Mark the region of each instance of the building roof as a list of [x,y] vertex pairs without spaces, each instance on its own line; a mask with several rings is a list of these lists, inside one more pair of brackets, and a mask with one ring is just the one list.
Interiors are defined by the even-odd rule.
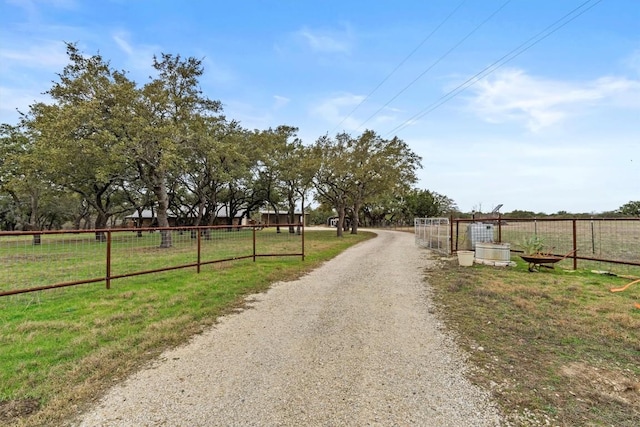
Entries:
[[[259,212],[260,214],[271,215],[275,215],[275,211],[271,210],[260,210]],[[279,213],[281,215],[286,215],[288,214],[287,210],[280,210]],[[294,215],[302,215],[302,212],[300,211],[296,211],[295,210]],[[309,213],[310,212],[305,212],[305,215],[308,215]]]
[[[226,205],[222,205],[218,207],[216,217],[219,218],[228,218],[229,216],[228,209]],[[178,215],[175,211],[170,209],[167,214],[169,218],[176,218],[179,216],[195,218],[196,215],[192,213],[187,213],[185,208],[185,213]],[[156,218],[156,210],[153,211],[150,209],[143,210],[141,215],[142,219],[151,219]],[[126,216],[125,219],[138,219],[140,216],[137,210],[131,214]],[[245,214],[246,210],[242,209],[236,213],[235,218],[240,218]]]

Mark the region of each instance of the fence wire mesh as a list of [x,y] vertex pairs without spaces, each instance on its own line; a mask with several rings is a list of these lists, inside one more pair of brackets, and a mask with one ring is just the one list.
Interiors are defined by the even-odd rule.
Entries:
[[54,234],[1,236],[0,241],[0,289],[4,290],[43,286],[53,283],[71,282],[81,279],[90,279],[104,276],[105,269],[104,246],[95,240],[95,235],[86,233],[77,234]]
[[[620,274],[631,274],[640,275],[640,219],[578,219],[523,219],[502,217],[497,219],[483,220],[482,224],[491,226],[492,241],[510,244],[512,252],[518,253],[524,250],[526,240],[532,236],[537,236],[544,245],[544,251],[563,256],[576,249],[578,268],[604,271]],[[480,224],[469,220],[453,219],[453,249],[471,249],[472,237],[469,232],[470,224]],[[573,268],[573,259],[569,258],[556,265],[565,268]]]
[[270,256],[304,256],[303,229],[296,226],[290,234],[288,226],[265,228],[249,226],[216,226],[212,227],[192,227],[180,229],[118,229],[99,231],[16,233],[0,233],[0,296],[43,288],[64,287],[82,283],[105,282],[109,285],[111,279],[179,268],[191,268],[198,269],[208,264],[240,259]]
[[265,254],[269,253],[269,248],[277,248],[277,253],[284,254],[300,254],[300,243],[302,228],[294,225],[290,226],[284,226],[271,226],[256,230],[256,252],[259,254]]

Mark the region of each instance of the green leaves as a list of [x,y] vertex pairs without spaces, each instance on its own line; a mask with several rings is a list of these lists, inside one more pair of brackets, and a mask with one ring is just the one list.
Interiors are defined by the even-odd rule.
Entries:
[[3,145],[0,149],[0,195],[6,212],[23,211],[21,223],[31,224],[38,215],[39,201],[55,194],[71,205],[68,220],[78,224],[90,214],[96,217],[95,228],[104,228],[111,217],[138,209],[154,207],[160,227],[168,224],[166,216],[169,208],[196,215],[196,224],[212,223],[221,204],[230,212],[251,211],[268,205],[275,210],[286,210],[292,215],[314,186],[319,201],[331,204],[343,217],[349,213],[356,230],[359,222],[358,213],[365,205],[386,206],[413,186],[421,160],[400,138],[384,139],[369,129],[357,137],[344,133],[322,137],[312,146],[305,146],[298,136],[296,127],[283,125],[265,130],[247,131],[238,122],[224,118],[220,101],[209,99],[199,87],[204,70],[200,59],[163,53],[153,58],[152,65],[157,74],[142,86],[129,79],[125,71],[116,70],[101,55],[85,55],[73,44],[67,44],[68,63],[47,92],[53,102],[33,104],[18,127],[2,127]]
[[386,140],[377,135],[374,131],[367,130],[356,139],[345,133],[338,134],[334,140],[326,136],[319,139],[314,148],[319,164],[318,170],[315,175],[314,182],[320,201],[331,203],[338,212],[350,207],[353,232],[357,230],[360,209],[365,204],[383,200],[408,189],[417,181],[416,170],[421,167],[421,158],[411,151],[407,144],[397,138]]
[[636,216],[640,217],[640,201],[631,201],[621,206],[619,210],[621,214],[632,216]]

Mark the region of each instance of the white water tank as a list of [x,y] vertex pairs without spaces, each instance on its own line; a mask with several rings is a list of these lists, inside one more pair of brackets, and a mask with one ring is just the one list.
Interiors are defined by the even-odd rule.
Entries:
[[494,242],[494,228],[493,224],[476,223],[472,223],[467,226],[467,235],[470,240],[472,250],[475,250],[477,242]]

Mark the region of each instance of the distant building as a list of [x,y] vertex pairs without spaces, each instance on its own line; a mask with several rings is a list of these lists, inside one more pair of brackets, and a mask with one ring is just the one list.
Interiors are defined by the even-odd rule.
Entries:
[[[280,211],[277,216],[274,211],[264,210],[266,211],[260,211],[260,223],[266,226],[270,225],[283,224],[289,224],[290,222],[287,212]],[[309,217],[309,213],[301,214],[303,213],[298,211],[294,213],[294,219],[293,223],[296,224],[302,223],[305,227],[308,223]]]
[[[157,217],[156,212],[149,209],[145,209],[140,216],[137,210],[124,218],[123,227],[140,228],[157,227]],[[170,227],[177,227],[181,226],[185,227],[194,225],[197,216],[190,214],[184,214],[178,215],[173,211],[168,211],[168,221]],[[228,210],[226,206],[221,206],[218,210],[216,218],[213,225],[227,225],[229,216]],[[247,221],[244,217],[246,210],[240,210],[233,218],[232,225],[245,225]]]

